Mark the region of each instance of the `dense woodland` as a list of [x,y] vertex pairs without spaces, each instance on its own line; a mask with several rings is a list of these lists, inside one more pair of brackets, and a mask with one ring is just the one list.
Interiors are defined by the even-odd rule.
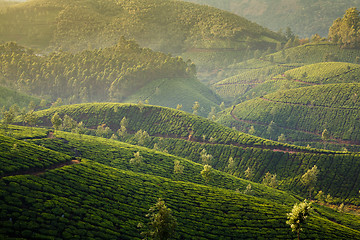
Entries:
[[3,85],[46,98],[48,96],[53,101],[59,98],[64,99],[66,103],[71,103],[93,101],[121,101],[145,84],[157,79],[168,78],[180,78],[193,77],[196,73],[195,66],[190,63],[186,63],[179,57],[174,57],[158,52],[154,52],[149,49],[141,48],[133,41],[128,41],[122,38],[115,46],[98,50],[87,50],[74,54],[67,52],[59,51],[45,56],[34,53],[31,49],[27,49],[14,43],[7,43],[0,46],[1,68],[1,79]]

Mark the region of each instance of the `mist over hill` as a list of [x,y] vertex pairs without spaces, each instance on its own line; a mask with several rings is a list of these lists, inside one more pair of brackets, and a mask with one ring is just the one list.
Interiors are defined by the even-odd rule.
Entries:
[[328,36],[328,30],[332,23],[335,19],[342,16],[345,10],[351,7],[360,7],[360,0],[344,0],[340,1],[324,0],[317,0],[313,1],[305,0],[254,0],[250,1],[246,0],[223,0],[219,1],[215,0],[186,0],[188,1],[212,6],[232,12],[251,20],[274,31],[285,30],[288,26],[292,29],[294,33],[302,37],[310,37],[316,33],[317,33],[324,37]]

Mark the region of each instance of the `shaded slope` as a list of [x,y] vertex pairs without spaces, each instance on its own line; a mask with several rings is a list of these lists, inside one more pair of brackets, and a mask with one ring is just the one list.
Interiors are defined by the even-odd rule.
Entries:
[[[127,117],[129,123],[127,129],[128,133],[134,133],[141,129],[147,131],[151,137],[151,141],[144,144],[152,148],[156,142],[163,149],[167,149],[169,153],[202,163],[200,159],[200,153],[204,148],[215,158],[209,163],[217,169],[231,173],[237,176],[245,177],[244,171],[249,167],[256,173],[251,179],[260,183],[266,172],[276,173],[281,181],[281,188],[286,189],[306,195],[308,191],[298,179],[310,168],[316,164],[321,171],[315,191],[321,190],[334,196],[351,201],[357,196],[360,185],[355,181],[359,176],[359,168],[353,166],[359,164],[358,155],[314,149],[279,143],[251,136],[225,127],[205,119],[171,109],[143,105],[140,111],[139,105],[113,104],[86,104],[67,106],[42,111],[38,112],[40,119],[39,125],[50,126],[50,118],[57,111],[62,117],[65,113],[79,121],[83,121],[87,127],[95,127],[102,123],[116,131],[119,127],[121,119]],[[137,140],[131,135],[125,138],[120,138],[134,144],[138,144]],[[235,161],[233,169],[228,167],[228,161],[231,156]]]
[[[0,180],[1,191],[0,198],[2,209],[0,216],[1,226],[1,237],[9,239],[20,237],[29,239],[50,238],[54,237],[63,239],[88,238],[102,239],[107,238],[136,239],[140,238],[138,226],[138,222],[146,222],[145,215],[149,207],[154,204],[158,197],[162,197],[173,211],[173,215],[178,219],[177,239],[232,239],[242,235],[248,238],[292,239],[289,227],[285,225],[286,215],[294,201],[285,194],[254,183],[256,194],[261,193],[265,198],[254,197],[229,190],[186,182],[184,178],[179,181],[152,175],[122,170],[121,160],[128,163],[128,159],[122,159],[121,155],[127,155],[135,149],[144,153],[144,163],[159,170],[171,164],[166,164],[178,158],[143,148],[103,139],[58,132],[60,142],[67,146],[76,144],[79,149],[90,149],[101,152],[105,157],[98,156],[98,159],[108,160],[113,159],[112,153],[120,154],[117,169],[84,159],[78,164],[47,171],[37,176],[23,176],[5,177]],[[336,239],[357,238],[360,233],[356,229],[359,221],[350,216],[342,215],[317,207],[305,228],[302,236],[309,238]],[[234,179],[240,184],[243,180],[228,176],[227,180],[216,177],[214,183],[227,184],[229,179]],[[182,159],[187,169],[197,165]],[[56,138],[49,139],[43,138],[49,144],[52,140],[57,146]],[[283,194],[282,199],[271,199],[278,194]],[[183,173],[190,181],[193,174]],[[342,221],[344,226],[331,221]],[[143,165],[134,171],[142,171]],[[214,176],[227,175],[219,172]],[[162,175],[160,170],[154,173]],[[67,149],[58,145],[59,149]],[[162,154],[162,162],[158,160]],[[89,152],[88,156],[95,155]]]
[[200,103],[199,115],[206,117],[211,110],[211,107],[215,107],[218,111],[221,102],[219,97],[215,94],[207,87],[195,79],[163,79],[154,81],[151,83],[144,86],[134,94],[127,98],[126,102],[138,103],[140,101],[144,102],[147,100],[150,104],[173,108],[176,108],[178,104],[182,106],[181,110],[188,112],[193,112],[192,108],[196,100]]
[[40,103],[40,99],[36,97],[30,96],[19,92],[5,87],[0,86],[0,106],[4,106],[7,110],[11,105],[16,104],[21,108],[26,107],[28,107],[29,103],[33,102],[37,105]]
[[[158,197],[163,197],[177,219],[179,225],[177,229],[178,239],[232,239],[240,235],[249,238],[273,238],[292,239],[290,228],[285,225],[285,214],[290,208],[252,197],[227,191],[184,182],[175,182],[168,179],[113,169],[90,161],[49,172],[40,177],[22,176],[5,178],[1,180],[2,193],[0,199],[7,211],[2,214],[3,237],[48,238],[52,236],[67,239],[79,237],[136,239],[140,238],[139,231],[136,227],[139,222],[145,222],[146,209],[153,205]],[[324,239],[353,239],[358,237],[358,231],[343,227],[335,223],[314,216],[305,228],[304,237],[320,237]],[[26,219],[19,216],[20,211],[28,216]],[[23,227],[19,230],[15,227],[19,224]],[[35,200],[38,204],[30,204]]]

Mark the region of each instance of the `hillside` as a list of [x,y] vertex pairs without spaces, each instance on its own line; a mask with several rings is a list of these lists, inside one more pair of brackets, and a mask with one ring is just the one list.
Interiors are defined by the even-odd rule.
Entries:
[[0,86],[0,106],[4,107],[7,109],[14,104],[16,104],[21,108],[28,107],[28,106],[32,101],[35,105],[39,105],[41,101],[39,98],[27,95],[11,89],[4,87]]
[[[307,195],[307,190],[298,179],[309,169],[316,164],[321,170],[315,192],[321,190],[332,196],[351,202],[356,203],[356,198],[360,184],[354,181],[359,175],[358,168],[354,166],[358,164],[358,155],[349,153],[328,151],[296,146],[275,142],[245,134],[231,129],[203,118],[198,117],[176,110],[151,106],[147,106],[120,104],[107,104],[86,104],[66,106],[39,111],[39,126],[51,126],[50,119],[56,111],[62,118],[66,113],[78,122],[82,121],[92,134],[101,134],[109,137],[114,133],[120,140],[162,150],[188,159],[203,164],[200,154],[204,148],[214,158],[208,161],[215,169],[227,172],[240,177],[245,177],[245,170],[250,167],[254,174],[250,179],[257,182],[261,182],[266,173],[270,172],[277,175],[281,182],[280,187],[297,193]],[[127,120],[126,134],[119,134],[120,122],[125,116]],[[110,133],[103,134],[94,130],[100,125],[109,127]],[[138,130],[146,131],[150,136],[141,140],[138,136]],[[229,168],[229,160],[232,156],[234,160],[233,166]],[[67,148],[60,141],[59,148]]]
[[[58,131],[50,139],[46,136],[40,137],[39,133],[44,130],[35,129],[37,139],[33,138],[32,142],[43,144],[47,147],[55,147],[62,151],[68,151],[57,143],[69,144],[68,149],[78,148],[80,153],[86,148],[98,151],[99,155],[83,152],[96,159],[92,161],[82,158],[74,164],[39,173],[34,172],[30,175],[19,175],[4,177],[0,180],[1,189],[0,200],[2,207],[0,236],[9,239],[21,237],[29,239],[48,238],[54,237],[66,239],[83,238],[103,238],[140,239],[140,231],[137,227],[139,222],[146,222],[147,209],[155,203],[158,197],[162,197],[171,209],[178,222],[176,239],[232,239],[241,235],[249,238],[292,239],[291,229],[285,224],[286,214],[291,208],[295,199],[283,192],[253,183],[255,196],[220,187],[213,187],[191,182],[199,177],[191,171],[198,172],[202,166],[189,161],[151,150],[97,137],[82,136]],[[342,214],[315,204],[313,213],[300,236],[307,238],[338,239],[355,239],[359,237],[359,221],[357,217],[347,214]],[[210,184],[229,186],[232,179],[232,188],[246,186],[249,182],[215,171],[213,180]],[[136,168],[129,166],[129,159],[134,151],[139,151],[143,157],[143,164]],[[180,160],[186,170],[179,177],[182,181],[176,181],[177,177],[172,172],[174,159]],[[13,130],[20,134],[25,128],[16,126]],[[29,142],[26,147],[33,148]],[[153,172],[145,175],[144,171]],[[167,177],[162,177],[164,173]]]
[[[35,54],[33,50],[13,43],[6,43],[0,46],[0,68],[1,72],[0,77],[3,85],[13,88],[19,88],[23,91],[54,101],[60,97],[64,103],[72,103],[102,101],[113,101],[132,102],[147,101],[151,103],[175,108],[179,104],[183,104],[184,110],[192,112],[192,107],[195,101],[198,101],[201,107],[199,114],[206,117],[213,107],[217,107],[221,103],[220,99],[205,86],[196,80],[194,76],[196,72],[194,64],[190,62],[185,62],[179,57],[175,57],[141,47],[133,41],[129,41],[122,38],[115,46],[98,50],[87,50],[73,54],[65,51],[56,52],[46,56]],[[10,94],[11,90],[3,96],[5,97]],[[23,99],[18,99],[20,103]]]
[[284,90],[292,88],[308,86],[313,83],[326,83],[357,82],[357,65],[360,54],[359,50],[353,49],[344,49],[335,44],[323,43],[311,43],[296,47],[285,49],[275,53],[262,56],[258,58],[231,65],[224,72],[225,79],[220,80],[212,85],[213,88],[218,95],[226,98],[230,101],[236,99],[235,103],[264,95],[280,90]]
[[283,31],[290,26],[294,33],[303,37],[310,37],[316,33],[317,33],[324,37],[328,35],[329,28],[335,19],[342,16],[346,9],[356,6],[359,6],[360,2],[359,0],[344,0],[340,1],[322,0],[317,0],[309,2],[305,0],[294,0],[290,1],[286,0],[257,0],[253,1],[241,0],[224,0],[220,1],[212,0],[187,0],[187,1],[196,3],[205,4],[229,11],[237,14],[275,31],[282,29]]
[[[326,128],[330,136],[339,143],[358,144],[360,129],[358,129],[357,118],[359,111],[359,101],[358,97],[360,89],[360,85],[356,83],[344,83],[342,84],[335,84],[317,85],[284,91],[280,91],[244,102],[236,106],[229,112],[220,117],[219,123],[235,126],[244,131],[248,131],[252,124],[256,130],[256,135],[268,138],[275,139],[282,134],[286,136],[290,142],[295,141],[301,141],[308,142],[321,140],[321,134]],[[324,77],[324,82],[333,80],[326,77],[327,73],[323,71],[323,75],[317,75],[315,79]],[[273,130],[269,131],[269,123],[274,122]],[[313,79],[311,73],[307,79],[310,83]],[[303,69],[312,69],[311,65]],[[331,70],[338,71],[340,70],[334,67]],[[293,74],[302,72],[293,70]],[[344,77],[342,81],[348,81]]]
[[63,0],[54,2],[50,0],[35,0],[9,7],[0,14],[1,25],[0,40],[5,41],[16,41],[27,46],[45,48],[54,45],[63,49],[79,50],[86,49],[90,46],[95,47],[104,47],[114,45],[121,36],[131,39],[135,39],[140,45],[163,51],[180,53],[193,48],[246,48],[248,44],[265,49],[269,46],[273,46],[281,39],[279,35],[234,14],[214,8],[180,1],[156,0],[146,1],[142,0],[130,1],[99,1],[95,0],[87,1],[83,0],[74,2],[75,1]]

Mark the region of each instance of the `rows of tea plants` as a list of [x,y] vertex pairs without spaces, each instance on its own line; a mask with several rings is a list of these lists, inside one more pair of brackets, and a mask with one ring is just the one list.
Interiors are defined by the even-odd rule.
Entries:
[[13,138],[0,134],[0,177],[17,173],[22,172],[30,172],[36,170],[44,169],[48,167],[57,163],[61,163],[66,162],[71,160],[71,157],[53,151],[24,141],[17,140]]
[[51,117],[57,112],[61,117],[67,114],[78,122],[83,121],[86,127],[95,127],[99,125],[104,124],[115,131],[119,130],[121,121],[125,116],[128,121],[127,132],[134,133],[140,130],[146,130],[150,136],[155,136],[159,135],[167,137],[186,138],[195,141],[203,141],[204,135],[208,142],[211,137],[214,142],[224,144],[231,144],[249,146],[262,146],[266,148],[289,148],[296,149],[300,151],[308,151],[308,149],[296,146],[292,146],[272,141],[242,133],[206,119],[183,112],[168,108],[146,105],[123,104],[109,103],[96,103],[92,104],[79,104],[59,107],[37,112],[39,119],[38,125],[43,126],[51,126]]
[[283,50],[274,54],[273,54],[275,62],[280,62],[287,63],[287,59],[289,62],[302,63],[314,63],[327,61],[331,61],[346,62],[355,63],[358,56],[360,56],[360,51],[357,49],[350,49],[342,48],[338,45],[329,43],[310,43],[296,47]]
[[[267,172],[275,174],[280,182],[280,188],[285,189],[307,196],[309,191],[300,181],[301,176],[309,169],[317,165],[320,171],[316,185],[315,191],[321,190],[326,193],[344,200],[350,201],[354,200],[353,203],[360,204],[359,200],[354,199],[358,196],[360,184],[357,180],[360,176],[360,156],[356,154],[339,154],[327,154],[305,153],[283,152],[251,147],[246,148],[217,144],[204,144],[178,139],[163,139],[163,143],[169,153],[189,159],[196,162],[201,163],[200,152],[204,149],[214,157],[211,164],[214,168],[231,174],[239,177],[246,178],[245,172],[249,167],[253,173],[251,180],[257,182],[261,182]],[[229,168],[229,159],[231,156],[234,160],[234,166]],[[151,142],[148,146],[151,147]]]
[[358,77],[360,73],[360,65],[356,64],[337,62],[322,62],[324,63],[319,63],[307,65],[294,69],[284,72],[285,77],[316,84],[341,83],[347,83],[358,82]]
[[[108,139],[85,135],[80,137],[76,134],[63,132],[57,132],[53,138],[36,139],[31,142],[65,154],[75,157],[80,157],[92,160],[111,167],[149,174],[168,178],[173,180],[191,182],[201,184],[206,184],[200,173],[204,166],[202,165],[186,159],[160,152],[147,148],[136,146],[121,142]],[[234,190],[238,189],[243,191],[250,182],[214,169],[211,175],[211,180],[207,184],[211,186]],[[253,196],[264,197],[270,197],[273,201],[281,203],[286,202],[290,204],[294,202],[294,198],[281,191],[274,191],[260,184],[252,183]],[[134,166],[130,161],[138,151],[142,160],[140,164]],[[184,168],[182,173],[174,173],[174,163],[177,159]],[[148,143],[152,149],[154,143],[159,142],[159,137]],[[163,143],[167,145],[167,140]],[[196,155],[196,161],[199,159]]]
[[[239,236],[250,239],[267,239],[272,238],[293,239],[294,235],[286,224],[286,214],[291,208],[262,199],[245,195],[231,191],[203,186],[180,181],[173,181],[169,179],[114,169],[94,162],[84,160],[81,164],[74,165],[59,169],[50,171],[39,177],[29,176],[6,177],[0,181],[1,189],[0,197],[1,209],[1,237],[10,238],[20,237],[28,239],[52,238],[57,239],[82,239],[86,238],[101,239],[119,238],[124,239],[140,239],[140,231],[137,227],[139,222],[147,223],[145,217],[148,208],[154,204],[159,197],[163,198],[171,209],[178,222],[176,239],[233,239]],[[305,238],[340,239],[356,239],[360,235],[359,231],[324,219],[316,213],[304,227],[304,231],[300,234]]]
[[[238,119],[261,124],[267,126],[273,121],[279,127],[321,134],[325,128],[328,130],[331,137],[355,141],[359,138],[360,130],[357,123],[360,109],[360,101],[359,97],[360,91],[360,84],[329,84],[324,85],[281,91],[242,103],[236,106],[233,113]],[[241,125],[241,123],[233,118],[233,121]],[[229,121],[230,117],[225,118]],[[265,137],[265,135],[260,136]]]

